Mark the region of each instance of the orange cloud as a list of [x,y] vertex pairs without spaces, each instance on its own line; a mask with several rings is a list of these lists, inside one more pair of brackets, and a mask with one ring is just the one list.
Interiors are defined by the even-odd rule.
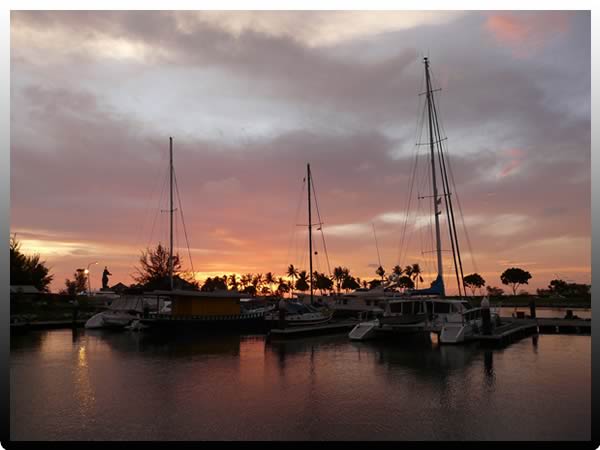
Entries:
[[545,11],[528,13],[524,12],[517,13],[511,12],[496,13],[488,16],[484,26],[491,34],[499,44],[511,47],[515,56],[524,57],[544,45],[555,36],[568,32],[573,14],[569,12]]
[[524,153],[521,149],[515,148],[504,150],[504,153],[509,157],[509,161],[504,166],[500,172],[498,177],[502,178],[507,176],[516,171],[522,164]]

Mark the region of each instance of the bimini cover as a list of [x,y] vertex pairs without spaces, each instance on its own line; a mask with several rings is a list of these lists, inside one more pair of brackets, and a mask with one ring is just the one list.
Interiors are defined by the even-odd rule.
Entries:
[[413,290],[407,293],[410,295],[442,295],[444,285],[443,280],[439,275],[436,279],[432,284],[430,288],[424,289]]
[[135,296],[126,296],[113,300],[109,307],[110,310],[133,311],[143,312],[144,306],[144,301],[143,297]]

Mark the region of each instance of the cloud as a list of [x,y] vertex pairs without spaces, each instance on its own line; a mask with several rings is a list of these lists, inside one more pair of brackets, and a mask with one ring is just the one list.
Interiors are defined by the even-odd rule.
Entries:
[[[582,242],[590,238],[590,200],[589,13],[573,13],[573,23],[554,37],[542,33],[544,21],[535,22],[529,13],[510,13],[532,42],[542,35],[547,43],[524,59],[514,59],[510,39],[500,42],[488,27],[489,13],[467,13],[444,17],[431,13],[326,14],[321,12],[266,14],[259,12],[198,17],[194,12],[18,12],[11,15],[11,231],[34,231],[35,244],[76,243],[75,247],[51,258],[59,279],[91,258],[108,261],[116,279],[126,282],[141,248],[165,238],[168,221],[166,199],[169,136],[175,136],[175,166],[196,270],[203,273],[281,271],[306,251],[304,241],[292,253],[289,236],[301,234],[295,223],[306,223],[306,197],[299,191],[310,161],[330,258],[359,274],[373,274],[368,265],[375,253],[371,222],[375,221],[384,268],[396,262],[415,155],[419,155],[414,195],[429,196],[427,148],[413,145],[418,140],[419,91],[423,70],[420,57],[429,46],[435,83],[444,90],[436,96],[447,140],[448,162],[457,185],[452,187],[461,242],[467,252],[459,208],[463,212],[475,257],[483,270],[495,271],[499,259],[582,268],[590,261]],[[414,197],[410,218],[412,234],[406,263],[420,261],[428,230],[430,201],[424,198],[420,210]],[[529,241],[571,236],[548,246],[525,247]],[[181,227],[177,228],[180,247],[185,243]],[[43,231],[33,227],[44,216]],[[568,210],[569,220],[557,212]]]
[[509,46],[517,57],[526,57],[555,37],[566,33],[570,28],[573,16],[573,12],[563,11],[539,11],[537,12],[506,12],[490,14],[486,19],[485,27],[498,43]]

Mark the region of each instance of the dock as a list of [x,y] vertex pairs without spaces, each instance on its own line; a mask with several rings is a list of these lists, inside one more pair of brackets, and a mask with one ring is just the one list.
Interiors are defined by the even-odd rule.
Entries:
[[69,328],[76,328],[83,327],[88,319],[79,319],[74,321],[72,320],[64,320],[42,321],[20,322],[10,324],[10,328],[11,332],[16,332],[30,330],[52,329]]
[[522,338],[538,333],[538,326],[536,320],[522,320],[504,321],[504,324],[497,327],[489,335],[479,334],[473,337],[472,340],[478,341],[485,345],[492,345],[499,346],[506,345]]
[[591,334],[591,319],[572,319],[550,318],[524,319],[502,318],[502,324],[494,329],[490,335],[479,334],[471,339],[477,341],[483,344],[500,345],[505,345],[528,336],[535,334]]
[[355,319],[351,319],[349,320],[342,320],[321,325],[303,326],[293,326],[283,329],[274,328],[269,331],[268,338],[286,339],[287,338],[302,337],[312,335],[317,335],[334,333],[345,332],[352,329],[359,321]]

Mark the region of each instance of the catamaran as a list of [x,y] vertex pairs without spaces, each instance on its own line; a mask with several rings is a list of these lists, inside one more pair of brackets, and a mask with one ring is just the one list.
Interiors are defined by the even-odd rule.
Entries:
[[[354,340],[371,339],[386,332],[401,333],[426,333],[433,332],[439,335],[439,343],[462,343],[480,330],[482,325],[481,308],[474,308],[463,298],[466,294],[463,270],[449,179],[449,164],[446,160],[444,144],[446,138],[442,137],[434,95],[439,89],[433,89],[432,85],[429,59],[424,57],[426,92],[426,122],[429,133],[430,167],[429,173],[432,185],[432,196],[426,196],[432,199],[432,207],[435,226],[435,251],[437,258],[437,276],[429,288],[412,290],[406,293],[405,298],[385,299],[385,311],[380,317],[359,324],[350,332],[349,337]],[[440,217],[442,201],[445,207],[451,249],[458,290],[458,298],[447,299],[443,275],[443,268]],[[439,192],[438,178],[440,177],[442,192]]]

